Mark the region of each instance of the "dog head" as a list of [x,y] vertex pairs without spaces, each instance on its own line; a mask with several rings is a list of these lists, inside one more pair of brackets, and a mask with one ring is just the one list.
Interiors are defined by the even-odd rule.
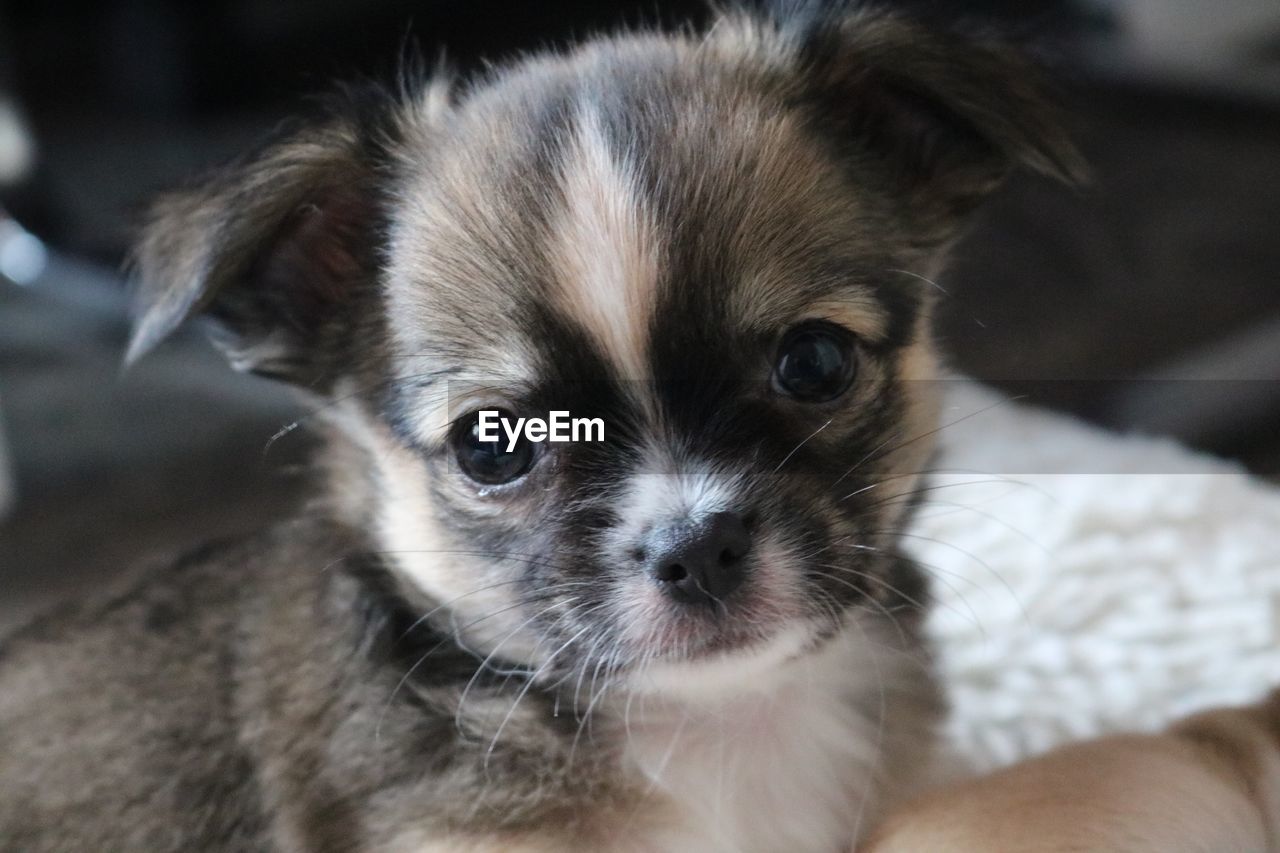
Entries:
[[[528,57],[466,87],[436,79],[394,94],[364,91],[201,185],[161,200],[139,250],[139,311],[131,358],[147,350],[193,313],[216,320],[217,339],[238,368],[290,380],[317,396],[365,457],[372,531],[407,587],[435,601],[462,643],[554,673],[598,668],[637,672],[660,663],[685,666],[781,644],[795,652],[838,628],[851,610],[891,610],[903,583],[895,574],[894,542],[935,430],[929,282],[967,213],[1016,166],[1070,180],[1080,169],[1020,60],[1003,48],[929,32],[887,13],[804,13],[726,15],[702,36],[636,35],[593,41],[567,54]],[[484,440],[478,413],[527,418],[559,410],[603,423],[603,441]]]

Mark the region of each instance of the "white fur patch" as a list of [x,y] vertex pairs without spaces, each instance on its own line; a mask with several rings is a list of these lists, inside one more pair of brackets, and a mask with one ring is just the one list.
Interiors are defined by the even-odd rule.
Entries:
[[684,701],[713,704],[727,695],[745,692],[750,693],[767,687],[776,677],[777,669],[803,653],[812,638],[812,632],[801,625],[781,632],[769,641],[745,650],[719,654],[691,661],[685,660],[659,661],[646,666],[628,683],[628,688],[638,693],[659,695]]
[[[482,654],[494,651],[508,658],[534,661],[539,639],[526,627],[528,614],[516,606],[511,582],[513,575],[508,564],[456,544],[440,530],[430,510],[434,503],[427,468],[414,452],[403,447],[383,425],[355,416],[340,419],[344,429],[374,460],[379,487],[379,506],[374,518],[376,536],[383,553],[409,581],[439,605],[439,616],[449,616],[449,626],[467,647]],[[443,408],[439,407],[428,417],[445,418]],[[341,418],[342,407],[337,407],[330,418]],[[490,510],[501,513],[501,505],[494,503]]]
[[[878,718],[884,692],[901,678],[901,659],[882,654],[853,627],[817,650],[798,657],[800,632],[784,632],[777,640],[753,651],[665,672],[658,678],[688,681],[684,688],[668,683],[664,694],[633,695],[619,713],[625,763],[646,781],[652,794],[608,841],[610,849],[656,851],[812,851],[816,853],[849,850],[856,836],[871,822],[878,805],[872,798],[880,758],[881,732]],[[714,672],[718,690],[703,690],[696,682]]]
[[686,520],[694,522],[708,515],[729,509],[732,505],[736,490],[729,478],[715,473],[703,467],[686,466],[680,471],[673,465],[665,470],[642,470],[631,478],[627,495],[619,502],[619,514],[624,520],[655,524]]
[[571,153],[566,159],[562,181],[565,203],[562,218],[554,228],[553,256],[557,265],[558,298],[562,309],[592,335],[627,380],[643,380],[648,374],[645,362],[646,334],[653,308],[658,272],[658,237],[632,170],[610,150],[610,144],[594,115],[584,106]]

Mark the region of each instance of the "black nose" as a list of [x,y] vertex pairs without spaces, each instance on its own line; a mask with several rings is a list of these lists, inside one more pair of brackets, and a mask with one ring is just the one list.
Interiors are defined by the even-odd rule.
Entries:
[[719,512],[695,523],[684,523],[660,529],[651,534],[646,549],[649,572],[673,598],[690,603],[710,604],[720,602],[741,585],[745,572],[745,559],[751,547],[751,538],[743,519],[737,513]]

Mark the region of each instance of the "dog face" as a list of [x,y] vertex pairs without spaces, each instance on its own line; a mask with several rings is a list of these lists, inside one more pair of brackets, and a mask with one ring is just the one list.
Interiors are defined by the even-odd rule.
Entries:
[[[139,253],[141,310],[132,354],[144,351],[196,309],[219,321],[220,339],[238,367],[287,378],[327,397],[325,409],[363,452],[374,536],[410,589],[426,593],[460,641],[495,659],[517,660],[553,673],[643,673],[731,656],[784,657],[839,629],[850,611],[884,612],[916,604],[914,578],[902,573],[893,545],[936,428],[928,327],[931,277],[965,213],[1017,163],[1065,178],[1077,168],[1016,61],[998,49],[931,35],[891,16],[863,13],[786,19],[731,14],[701,38],[648,35],[593,42],[566,56],[528,59],[460,92],[439,80],[394,96],[364,94],[198,189],[162,200]],[[479,412],[541,418],[557,409],[604,423],[603,442],[482,441]]]

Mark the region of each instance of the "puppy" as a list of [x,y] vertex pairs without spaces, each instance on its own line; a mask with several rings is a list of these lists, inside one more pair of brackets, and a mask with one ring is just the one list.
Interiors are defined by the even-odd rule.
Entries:
[[1072,851],[1115,851],[1119,853],[1263,853],[1280,849],[1280,692],[1253,707],[1208,711],[1178,723],[1161,735],[1111,737],[1068,746],[980,779],[937,791],[898,810],[863,849],[867,853],[975,853],[992,850],[1061,853]]
[[[703,35],[629,35],[524,59],[466,86],[436,77],[388,92],[359,89],[233,167],[159,202],[138,251],[137,323],[128,358],[138,358],[192,315],[206,315],[235,368],[288,381],[312,398],[329,446],[317,459],[317,497],[304,512],[248,541],[210,545],[114,598],[52,615],[10,641],[0,662],[0,835],[8,849],[379,851],[576,849],[810,851],[844,850],[925,766],[939,698],[918,633],[925,584],[898,547],[937,425],[928,280],[971,209],[1017,165],[1069,180],[1080,169],[1021,61],[1001,47],[929,32],[889,14],[792,5],[788,11],[729,11]],[[480,412],[527,418],[558,410],[604,421],[604,441],[560,443],[485,439]]]

